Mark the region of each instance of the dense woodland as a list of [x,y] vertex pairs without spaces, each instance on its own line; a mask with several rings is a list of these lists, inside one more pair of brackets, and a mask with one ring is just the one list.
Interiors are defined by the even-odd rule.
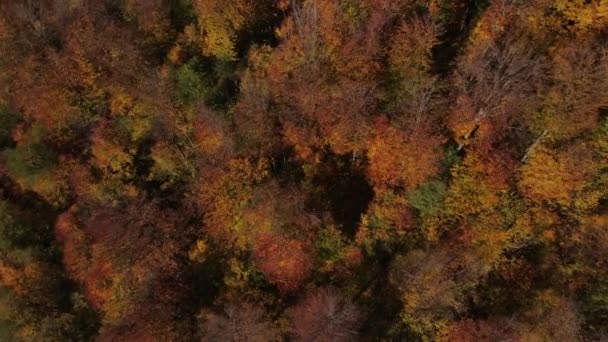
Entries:
[[608,337],[608,0],[0,0],[0,341],[605,341]]

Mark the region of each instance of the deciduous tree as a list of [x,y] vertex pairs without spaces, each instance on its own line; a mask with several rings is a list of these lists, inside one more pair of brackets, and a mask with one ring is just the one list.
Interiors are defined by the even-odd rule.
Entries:
[[363,316],[359,308],[349,299],[344,297],[334,288],[320,288],[311,291],[294,307],[290,310],[291,327],[291,331],[296,341],[349,341],[357,338],[358,334],[358,330]]

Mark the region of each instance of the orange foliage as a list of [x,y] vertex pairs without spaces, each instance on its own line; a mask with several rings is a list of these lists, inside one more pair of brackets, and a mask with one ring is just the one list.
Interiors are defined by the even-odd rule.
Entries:
[[23,297],[26,293],[26,288],[24,287],[22,270],[0,262],[0,283],[4,286],[8,287],[16,294]]
[[368,156],[370,165],[368,171],[370,179],[378,191],[389,187],[404,188],[408,190],[413,190],[428,178],[437,174],[439,170],[441,159],[441,138],[424,131],[415,131],[408,135],[394,127],[384,124],[379,124],[376,129],[375,136],[368,150]]
[[209,159],[215,161],[226,159],[232,154],[232,141],[228,135],[228,131],[219,118],[215,117],[207,108],[201,108],[200,112],[194,124],[194,142],[198,151],[205,159]]
[[59,215],[55,224],[55,234],[57,241],[63,244],[63,262],[68,273],[75,279],[82,282],[89,271],[90,262],[87,256],[87,238],[85,233],[78,227],[78,223],[75,215],[78,211],[77,207],[73,206],[66,212]]
[[297,290],[310,275],[314,265],[312,247],[306,242],[301,240],[293,239],[273,234],[264,234],[258,238],[254,253],[254,257],[257,266],[262,272],[268,281],[277,286],[281,293],[287,294]]

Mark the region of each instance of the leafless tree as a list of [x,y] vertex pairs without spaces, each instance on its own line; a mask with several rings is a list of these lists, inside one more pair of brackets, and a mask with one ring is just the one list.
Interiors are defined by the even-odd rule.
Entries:
[[311,67],[316,66],[320,47],[320,23],[319,8],[316,0],[310,1],[306,1],[300,4],[301,1],[291,0],[292,14],[297,33],[302,41],[305,55],[308,63],[312,63]]
[[292,310],[291,315],[292,333],[296,341],[314,341],[319,342],[328,341],[350,341],[355,339],[361,318],[361,313],[354,303],[343,297],[333,288],[321,288],[311,292]]
[[[476,124],[484,118],[495,119],[507,116],[513,116],[521,111],[524,103],[534,97],[535,92],[546,78],[547,63],[543,52],[529,36],[523,28],[518,27],[519,23],[516,12],[511,1],[504,0],[496,3],[489,11],[491,16],[495,12],[510,18],[505,21],[503,29],[490,30],[490,37],[484,37],[473,39],[457,63],[454,81],[458,97],[466,99],[471,108],[473,119]],[[478,127],[476,125],[462,137],[467,140]]]
[[267,342],[280,340],[279,335],[271,320],[267,316],[263,308],[249,303],[243,303],[241,304],[227,304],[224,308],[224,313],[206,312],[201,313],[201,341],[234,342]]

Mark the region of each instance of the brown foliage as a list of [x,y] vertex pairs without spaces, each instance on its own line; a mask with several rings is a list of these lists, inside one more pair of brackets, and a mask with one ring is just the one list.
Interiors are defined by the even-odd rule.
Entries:
[[542,50],[538,48],[524,30],[517,6],[512,1],[502,0],[493,3],[486,11],[475,29],[463,54],[459,57],[453,79],[457,92],[456,106],[448,118],[448,125],[454,133],[456,141],[464,146],[479,125],[481,120],[488,118],[496,132],[505,132],[509,127],[509,123],[519,118],[524,110],[533,107],[533,102],[538,102],[535,92],[546,77],[546,61]]
[[599,120],[599,110],[608,105],[608,57],[608,50],[605,44],[591,37],[584,37],[573,42],[564,43],[556,47],[551,56],[552,60],[550,73],[551,81],[543,94],[543,105],[542,110],[531,118],[530,126],[536,131],[549,130],[554,138],[564,139],[572,138],[596,128]]
[[393,263],[390,278],[391,283],[401,292],[404,303],[403,314],[411,320],[418,321],[421,326],[429,325],[435,322],[453,318],[456,313],[461,312],[464,308],[464,304],[460,285],[457,280],[453,277],[455,264],[452,256],[447,249],[427,251],[416,250],[395,259]]
[[241,303],[237,304],[226,304],[222,313],[208,312],[203,312],[200,316],[201,322],[200,327],[201,341],[205,341],[262,342],[271,342],[280,340],[277,328],[262,307],[248,303]]
[[320,342],[339,341],[349,341],[356,340],[358,335],[358,329],[361,323],[362,315],[357,306],[348,299],[343,297],[335,288],[321,288],[310,291],[290,312],[291,326],[292,333],[296,341],[316,341]]
[[394,104],[398,122],[405,128],[414,127],[429,121],[430,115],[438,108],[438,93],[440,86],[437,76],[432,75],[432,50],[439,42],[438,37],[440,33],[439,26],[428,18],[415,18],[401,24],[391,38],[389,55],[389,69],[394,83]]
[[348,13],[338,2],[310,0],[293,7],[293,14],[280,29],[280,35],[285,39],[282,45],[273,52],[267,69],[270,91],[276,102],[285,142],[294,147],[299,157],[313,161],[315,151],[327,145],[340,154],[361,150],[369,133],[370,117],[377,105],[375,97],[378,88],[379,68],[378,57],[382,51],[378,39],[391,17],[383,2],[374,2],[367,7],[369,14],[367,19],[362,19],[363,15]]
[[445,335],[442,339],[442,341],[451,342],[467,342],[474,341],[485,342],[511,340],[515,337],[513,326],[509,322],[505,321],[477,320],[466,319],[452,324],[446,328]]
[[141,340],[153,340],[160,337],[174,339],[179,330],[175,327],[185,324],[171,316],[180,310],[181,301],[189,294],[181,274],[180,253],[186,254],[188,242],[185,238],[183,222],[173,211],[163,210],[153,203],[136,203],[121,208],[103,207],[90,207],[85,210],[74,207],[59,217],[56,226],[57,237],[64,244],[64,262],[71,277],[80,283],[90,305],[104,314],[104,326],[100,333],[100,340],[132,339]]

